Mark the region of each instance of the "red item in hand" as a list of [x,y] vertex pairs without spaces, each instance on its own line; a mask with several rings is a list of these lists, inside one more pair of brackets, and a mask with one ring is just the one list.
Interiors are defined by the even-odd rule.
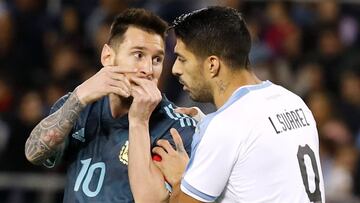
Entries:
[[152,160],[160,162],[162,160],[161,156],[160,156],[156,154],[155,153],[152,157]]

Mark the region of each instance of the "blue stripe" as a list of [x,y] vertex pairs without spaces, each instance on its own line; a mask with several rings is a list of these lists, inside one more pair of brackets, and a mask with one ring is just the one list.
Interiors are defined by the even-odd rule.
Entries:
[[240,87],[241,88],[237,89],[224,105],[219,109],[217,111],[207,115],[197,126],[198,130],[194,133],[193,140],[191,146],[191,156],[188,164],[185,171],[185,174],[192,165],[194,158],[196,154],[197,147],[201,140],[211,120],[218,114],[223,111],[235,102],[244,96],[251,91],[262,89],[268,87],[273,84],[271,82],[267,80],[268,81],[264,81],[261,83],[256,85]]
[[204,193],[200,191],[193,187],[183,179],[181,183],[182,186],[184,187],[193,194],[194,194],[203,199],[207,201],[211,202],[215,201],[217,197],[212,196]]
[[261,83],[256,85],[248,86],[241,87],[235,91],[228,101],[219,109],[215,112],[213,112],[217,114],[219,113],[227,108],[236,101],[240,99],[240,98],[244,96],[251,91],[262,89],[268,87],[272,84],[271,82],[267,80],[268,81],[264,81]]

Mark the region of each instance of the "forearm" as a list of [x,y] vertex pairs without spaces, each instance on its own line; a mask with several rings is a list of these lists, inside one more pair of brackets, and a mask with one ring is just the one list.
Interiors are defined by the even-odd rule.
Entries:
[[181,191],[180,187],[180,183],[172,186],[173,190],[173,191],[170,197],[169,203],[184,203],[182,202],[191,203],[202,203],[201,201],[197,200]]
[[135,122],[130,120],[129,131],[129,171],[128,169],[130,183],[134,198],[136,202],[161,202],[166,201],[168,197],[168,193],[165,188],[165,184],[164,179],[159,169],[153,164],[151,154],[150,136],[149,133],[148,123]]
[[84,107],[80,102],[76,94],[75,90],[64,104],[60,109],[44,119],[34,128],[26,142],[25,147],[25,154],[27,159],[34,164],[38,165],[42,164],[45,160],[55,154],[60,148],[64,143],[66,137],[67,137],[80,113]]
[[179,197],[181,192],[180,185],[178,184],[176,185],[172,185],[172,192],[170,198],[169,203],[179,203]]

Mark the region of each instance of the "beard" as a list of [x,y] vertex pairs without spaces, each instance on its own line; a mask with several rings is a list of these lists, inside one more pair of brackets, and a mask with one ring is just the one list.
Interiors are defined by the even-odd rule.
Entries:
[[183,80],[179,77],[179,83],[186,87],[187,90],[186,90],[189,94],[189,96],[193,101],[206,103],[209,102],[213,102],[213,98],[210,86],[206,83],[204,82],[202,83],[198,81],[191,86],[191,87]]
[[109,96],[111,101],[118,105],[120,104],[122,107],[126,108],[130,108],[130,107],[132,103],[134,98],[131,96],[130,96],[126,98],[116,94],[112,93]]
[[213,98],[211,88],[207,85],[203,83],[203,84],[198,83],[200,84],[194,84],[194,88],[189,89],[189,95],[191,99],[197,102],[208,103],[208,102],[212,103],[213,102]]

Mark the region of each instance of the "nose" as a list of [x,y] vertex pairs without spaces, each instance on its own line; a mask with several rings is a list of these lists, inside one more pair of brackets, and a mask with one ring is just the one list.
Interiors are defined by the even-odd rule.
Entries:
[[150,62],[145,63],[138,69],[138,73],[139,77],[144,77],[149,78],[151,77],[152,79],[153,73],[153,65],[151,59]]
[[179,65],[177,61],[178,60],[176,60],[172,68],[172,74],[175,76],[180,76],[181,74],[181,70]]

